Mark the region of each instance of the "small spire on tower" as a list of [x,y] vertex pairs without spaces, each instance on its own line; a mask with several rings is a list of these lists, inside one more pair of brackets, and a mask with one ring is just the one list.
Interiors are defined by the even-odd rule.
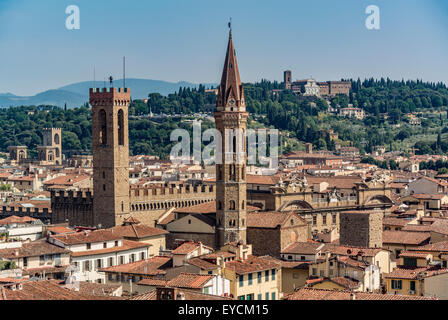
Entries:
[[232,36],[232,18],[230,17],[228,25],[229,29],[230,39]]

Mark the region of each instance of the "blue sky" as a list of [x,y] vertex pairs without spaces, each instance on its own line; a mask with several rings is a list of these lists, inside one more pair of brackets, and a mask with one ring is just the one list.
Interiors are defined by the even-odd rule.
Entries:
[[[230,16],[233,20],[234,40],[238,56],[242,80],[248,82],[263,79],[282,80],[282,70],[291,69],[295,80],[312,76],[318,80],[334,80],[351,77],[386,77],[448,82],[448,1],[444,0],[252,0],[151,0],[147,1],[139,0],[0,0],[0,93],[9,92],[20,95],[29,95],[75,82],[93,79],[93,66],[96,66],[97,81],[112,74],[116,78],[121,77],[121,56],[127,55],[127,77],[158,79],[169,81],[218,82],[224,58],[227,39],[227,23]],[[66,7],[73,4],[79,6],[81,15],[81,30],[65,29]],[[381,30],[367,30],[365,8],[373,4],[381,9]]]

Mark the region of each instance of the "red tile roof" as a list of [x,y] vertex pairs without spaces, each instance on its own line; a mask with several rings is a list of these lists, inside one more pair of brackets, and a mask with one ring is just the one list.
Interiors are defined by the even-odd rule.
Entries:
[[90,178],[88,175],[72,175],[68,174],[70,175],[61,176],[44,182],[44,185],[48,186],[51,185],[67,186],[71,186],[77,183]]
[[76,252],[72,252],[71,256],[73,257],[86,256],[90,256],[110,253],[126,251],[134,249],[148,247],[152,245],[150,244],[128,240],[123,240],[123,245],[114,247],[95,250],[91,250]]
[[63,254],[65,253],[69,255],[70,251],[49,243],[44,240],[38,240],[36,241],[22,244],[22,247],[18,248],[14,248],[0,249],[0,257],[4,259],[15,259],[25,257],[32,257],[44,255],[49,254],[47,255],[54,254]]
[[131,263],[114,266],[100,269],[100,271],[104,272],[113,273],[118,273],[135,274],[152,276],[159,275],[163,275],[167,273],[163,269],[173,266],[172,265],[172,258],[167,256],[157,256],[152,258]]
[[399,244],[418,245],[424,242],[430,238],[430,233],[422,232],[417,232],[397,231],[383,231],[383,244]]
[[128,225],[117,226],[109,229],[107,229],[112,231],[113,233],[121,236],[125,238],[135,238],[139,239],[156,236],[168,234],[169,232],[165,230],[158,228],[154,228],[144,224],[132,224]]
[[[351,300],[351,291],[346,291],[332,290],[308,288],[304,287],[291,294],[284,296],[285,300]],[[375,293],[355,292],[354,295],[354,299],[359,300],[438,300],[437,298],[414,296],[401,295],[379,294]]]
[[90,300],[107,299],[110,297],[101,297],[97,296],[95,297],[72,290],[70,290],[62,286],[59,281],[51,280],[46,280],[44,281],[26,281],[21,283],[22,288],[20,289],[12,290],[10,285],[5,285],[0,288],[0,300]]
[[30,223],[38,220],[31,217],[26,216],[22,217],[15,216],[11,216],[0,220],[0,225],[6,225],[13,224],[18,223],[16,224]]
[[197,289],[203,288],[207,282],[208,282],[216,276],[212,275],[203,275],[188,273],[181,273],[176,277],[167,282],[167,286],[172,287],[182,288]]
[[441,241],[443,242],[438,242],[433,244],[429,244],[415,248],[410,248],[407,250],[412,251],[416,251],[427,252],[425,251],[432,252],[448,252],[448,241]]
[[247,228],[265,228],[274,229],[280,226],[291,217],[291,214],[295,215],[299,221],[300,225],[305,226],[307,225],[306,221],[297,214],[296,213],[274,212],[252,212],[247,214]]
[[278,262],[272,260],[267,258],[250,255],[247,259],[242,261],[238,260],[231,261],[226,263],[226,269],[233,270],[236,274],[240,275],[255,272],[268,270],[273,269],[278,269],[280,266]]
[[67,227],[61,226],[53,226],[51,227],[47,227],[47,231],[52,232],[54,234],[62,234],[71,233],[75,233],[76,231]]
[[71,234],[59,235],[53,235],[52,237],[57,240],[67,245],[82,244],[99,242],[116,240],[123,239],[122,235],[115,233],[110,229],[106,230],[97,230],[89,232],[79,232]]
[[296,242],[291,244],[281,251],[282,254],[315,254],[318,252],[319,248],[321,249],[324,247],[324,243],[314,242]]
[[384,275],[384,278],[393,279],[419,279],[433,276],[441,274],[448,273],[448,269],[442,269],[438,267],[421,267],[423,268],[416,267],[412,267],[408,268],[404,267],[397,267],[390,273]]
[[201,244],[197,242],[189,241],[187,241],[182,244],[171,252],[171,253],[176,255],[177,254],[183,255],[188,254],[192,252],[201,246]]

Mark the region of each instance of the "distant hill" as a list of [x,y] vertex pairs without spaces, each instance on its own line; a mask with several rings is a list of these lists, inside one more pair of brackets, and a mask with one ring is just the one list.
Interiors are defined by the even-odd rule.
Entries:
[[[88,101],[88,96],[89,88],[94,86],[93,81],[85,81],[64,86],[58,89],[50,90],[29,97],[17,96],[11,93],[0,93],[0,107],[5,107],[27,105],[54,105],[62,107],[66,104],[68,108],[78,107]],[[163,95],[167,95],[176,91],[181,87],[187,87],[196,88],[200,85],[183,81],[175,83],[165,81],[146,79],[131,79],[126,79],[126,86],[131,89],[131,95],[133,99],[139,99],[146,98],[149,93],[157,92]],[[121,87],[123,83],[122,78],[114,81],[114,87]],[[103,81],[96,81],[96,87],[104,87]],[[212,86],[216,86],[216,84],[203,84],[208,88]],[[105,85],[109,88],[109,82]]]

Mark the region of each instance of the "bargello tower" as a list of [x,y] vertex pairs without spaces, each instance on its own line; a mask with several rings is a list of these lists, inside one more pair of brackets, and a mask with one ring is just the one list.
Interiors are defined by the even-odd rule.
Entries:
[[228,45],[221,82],[218,91],[216,110],[214,114],[217,129],[221,134],[221,150],[217,146],[216,161],[216,183],[217,187],[216,194],[216,242],[218,248],[230,242],[240,241],[246,244],[246,158],[246,133],[248,114],[246,110],[243,87],[240,78],[236,56],[232,38],[232,32],[230,28]]
[[125,215],[129,214],[129,148],[128,125],[128,108],[131,100],[129,88],[102,88],[104,89],[90,88],[90,103],[92,107],[92,140],[93,162],[93,222],[95,227],[108,228],[120,224]]

